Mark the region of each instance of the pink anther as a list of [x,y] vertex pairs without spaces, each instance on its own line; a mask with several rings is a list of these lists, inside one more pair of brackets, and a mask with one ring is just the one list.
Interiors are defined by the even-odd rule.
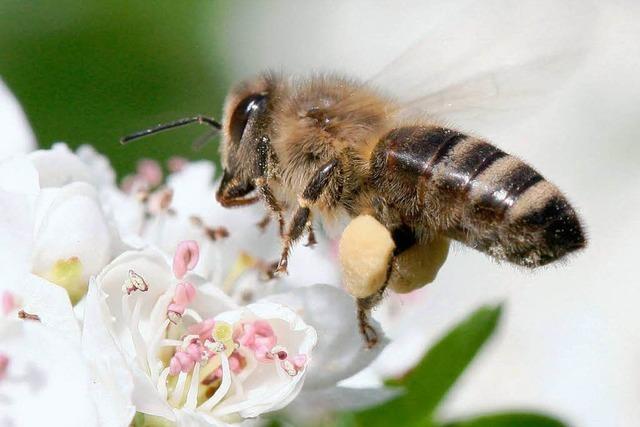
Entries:
[[173,271],[176,278],[182,279],[188,271],[192,270],[197,264],[199,257],[199,248],[197,242],[190,240],[179,243],[173,260]]
[[176,375],[181,372],[188,373],[192,371],[195,365],[196,361],[189,353],[179,350],[178,350],[171,359],[169,366],[169,372],[171,376]]
[[188,326],[188,332],[193,335],[197,335],[203,340],[209,339],[212,337],[212,333],[215,325],[215,319],[209,318],[198,323]]
[[238,339],[239,344],[252,350],[255,354],[257,359],[264,362],[272,359],[271,349],[277,344],[277,338],[271,326],[267,321],[261,320],[254,321],[256,322],[244,324],[242,332]]
[[173,298],[167,309],[167,315],[174,324],[178,322],[189,304],[194,300],[196,292],[195,287],[190,283],[186,282],[184,283],[179,283],[176,288]]

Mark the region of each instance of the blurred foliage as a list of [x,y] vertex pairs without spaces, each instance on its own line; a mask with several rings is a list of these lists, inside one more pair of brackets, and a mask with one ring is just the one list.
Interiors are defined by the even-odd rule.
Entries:
[[88,142],[110,157],[120,176],[133,170],[137,158],[148,157],[163,160],[174,154],[192,158],[217,157],[216,144],[209,144],[200,153],[191,150],[191,142],[210,129],[196,125],[123,147],[117,141],[122,136],[154,124],[200,113],[219,116],[229,79],[224,66],[224,47],[220,41],[226,4],[209,0],[154,0],[71,0],[41,1],[3,0],[0,4],[0,75],[23,105],[41,146],[48,147],[54,142],[63,141],[74,147]]

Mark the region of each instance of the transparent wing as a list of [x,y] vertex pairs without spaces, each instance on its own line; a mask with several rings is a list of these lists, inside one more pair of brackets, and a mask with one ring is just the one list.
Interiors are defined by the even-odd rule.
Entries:
[[481,1],[460,1],[454,6],[428,20],[425,36],[368,81],[395,96],[403,106],[402,115],[428,114],[464,129],[472,130],[517,120],[544,104],[549,94],[562,85],[577,68],[588,52],[597,15],[594,6],[589,2],[577,0],[485,0]]

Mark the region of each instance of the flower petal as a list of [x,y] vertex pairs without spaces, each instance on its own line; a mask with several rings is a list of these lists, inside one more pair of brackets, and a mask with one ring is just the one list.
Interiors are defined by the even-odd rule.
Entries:
[[[369,365],[375,359],[385,346],[387,342],[384,338],[371,350],[367,350],[359,330],[356,318],[356,308],[354,299],[342,290],[328,285],[315,285],[307,287],[295,289],[290,292],[269,297],[268,301],[274,301],[289,306],[302,316],[308,324],[314,326],[321,338],[314,353],[314,358],[309,368],[308,377],[305,384],[305,389],[314,389],[332,386],[338,382],[354,375]],[[382,333],[376,322],[373,322],[381,337]]]
[[5,84],[0,79],[0,128],[3,129],[3,141],[0,145],[0,159],[6,157],[17,154],[23,154],[35,149],[36,145],[35,137],[32,131],[25,115],[16,99]]
[[[160,297],[173,287],[175,280],[171,271],[169,261],[163,253],[152,247],[141,250],[128,251],[120,255],[104,268],[101,273],[97,276],[96,281],[101,290],[106,294],[106,302],[110,315],[114,317],[114,329],[118,339],[127,344],[129,340],[122,336],[127,326],[123,312],[122,301],[123,292],[122,287],[129,279],[131,271],[143,278],[148,285],[148,289],[141,300],[140,313],[140,328],[142,335],[146,336],[155,332],[151,323],[151,316],[153,307]],[[136,299],[142,296],[140,292],[135,292],[131,297],[131,305],[135,304]]]
[[115,427],[128,425],[135,413],[135,408],[132,403],[133,383],[133,378],[127,366],[123,355],[114,341],[110,328],[111,321],[105,302],[106,296],[92,279],[85,303],[85,309],[82,342],[83,353],[92,368],[91,391],[95,401],[101,426],[111,426]]
[[[34,207],[35,197],[33,193],[37,194],[37,176],[34,169],[25,161],[19,165],[15,162],[5,162],[0,163],[0,219],[0,263],[0,269],[3,273],[3,282],[8,283],[13,283],[21,278],[31,270],[31,256],[33,235]],[[27,180],[18,170],[26,171],[26,175],[30,175],[35,186],[29,185],[21,186],[12,181],[19,178],[25,185]]]
[[68,296],[65,290],[33,274],[28,274],[19,289],[14,290],[22,301],[22,308],[27,312],[38,315],[43,324],[54,329],[59,333],[71,340],[79,341],[80,337],[80,329]]
[[111,259],[112,249],[112,235],[105,217],[101,209],[96,191],[93,187],[85,183],[77,182],[58,188],[48,188],[41,191],[36,210],[35,238],[33,254],[33,270],[36,274],[46,277],[50,271],[57,262],[75,258],[79,259],[81,268],[81,279],[86,284],[90,275],[98,273]]
[[107,187],[115,188],[116,184],[116,175],[107,157],[98,153],[91,145],[81,145],[76,151],[77,157],[91,170],[93,179],[92,181],[96,188],[101,189]]
[[54,187],[60,187],[70,183],[79,181],[81,182],[92,183],[93,179],[91,171],[88,166],[63,143],[55,143],[51,149],[34,151],[27,156],[31,160],[38,171],[39,175],[39,180],[41,188]]
[[0,405],[2,409],[2,420],[11,425],[20,425],[33,426],[50,425],[54,414],[57,423],[70,426],[98,426],[96,411],[89,390],[89,373],[77,341],[71,341],[53,329],[35,321],[9,320],[0,317],[0,352],[10,358],[6,376],[0,383]]

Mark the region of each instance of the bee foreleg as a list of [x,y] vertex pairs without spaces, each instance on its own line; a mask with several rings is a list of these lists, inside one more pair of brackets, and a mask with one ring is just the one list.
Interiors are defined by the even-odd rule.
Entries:
[[283,209],[273,193],[271,188],[268,184],[267,179],[269,175],[269,162],[271,155],[271,149],[269,143],[269,139],[266,137],[262,137],[258,145],[257,151],[258,151],[257,167],[260,175],[255,180],[255,185],[265,202],[270,211],[278,217],[279,232],[281,239],[284,235],[284,228],[285,224],[284,219]]
[[288,258],[291,246],[297,241],[311,222],[311,212],[310,207],[314,205],[322,195],[329,185],[331,181],[336,175],[339,164],[338,160],[334,159],[322,166],[314,175],[305,188],[302,195],[299,199],[299,205],[295,213],[283,240],[283,247],[280,262],[276,272],[279,274],[286,273],[288,264]]
[[[283,210],[280,204],[274,195],[270,187],[267,183],[265,177],[260,177],[255,180],[255,184],[258,190],[266,204],[271,213],[275,214],[277,216],[279,228],[279,233],[282,238],[284,234],[284,229],[285,223],[284,219]],[[259,226],[264,223],[264,224],[264,228],[269,222],[260,221]]]

